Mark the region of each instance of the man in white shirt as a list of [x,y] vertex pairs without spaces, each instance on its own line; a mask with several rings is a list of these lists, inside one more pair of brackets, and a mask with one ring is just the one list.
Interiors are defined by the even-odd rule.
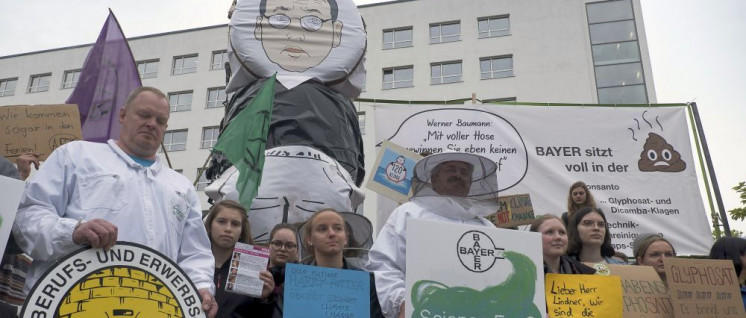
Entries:
[[165,166],[156,155],[163,138],[169,117],[170,108],[168,100],[160,90],[149,87],[142,87],[133,91],[118,116],[121,132],[117,140],[109,140],[107,144],[76,141],[63,145],[52,153],[27,185],[13,227],[13,233],[19,244],[34,260],[27,277],[24,290],[27,294],[44,272],[58,259],[78,249],[82,245],[89,244],[94,248],[110,249],[118,240],[143,244],[155,249],[176,262],[193,281],[202,299],[202,306],[209,317],[214,317],[218,307],[213,297],[215,287],[213,283],[214,259],[202,220],[199,200],[192,184],[182,175]]
[[404,317],[406,261],[406,221],[410,218],[430,219],[445,222],[474,225],[495,226],[483,217],[497,211],[497,183],[495,163],[487,158],[472,154],[448,152],[428,156],[422,159],[415,165],[413,181],[414,194],[411,200],[394,210],[378,235],[369,253],[369,260],[365,269],[375,273],[375,282],[382,311],[386,317]]

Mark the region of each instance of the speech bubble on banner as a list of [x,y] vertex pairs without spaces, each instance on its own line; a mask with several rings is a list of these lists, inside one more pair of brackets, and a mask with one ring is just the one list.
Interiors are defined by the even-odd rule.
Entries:
[[31,290],[19,317],[25,318],[54,317],[205,317],[197,289],[190,279],[176,263],[155,250],[143,245],[119,241],[108,251],[86,247],[68,255],[44,273]]
[[419,153],[426,151],[433,153],[440,153],[446,151],[452,151],[478,154],[491,159],[497,164],[498,170],[497,174],[499,191],[507,190],[519,183],[526,175],[528,168],[528,153],[522,137],[513,124],[504,118],[496,114],[480,110],[464,108],[447,108],[426,110],[414,114],[403,121],[394,134],[387,139],[412,151]]
[[68,104],[60,105],[24,105],[0,107],[0,153],[7,158],[15,158],[27,152],[31,152],[40,154],[39,160],[45,160],[54,149],[68,142],[76,140],[82,140],[80,118],[77,105]]

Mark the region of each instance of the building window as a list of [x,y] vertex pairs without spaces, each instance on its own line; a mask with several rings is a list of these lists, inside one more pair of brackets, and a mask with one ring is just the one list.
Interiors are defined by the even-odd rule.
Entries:
[[453,83],[462,81],[462,61],[457,61],[455,62],[450,62],[436,63],[431,65],[431,84],[442,84]]
[[170,110],[173,112],[183,111],[187,111],[191,109],[192,100],[193,92],[191,91],[187,91],[183,92],[169,93],[168,97],[169,97]]
[[390,89],[408,87],[413,87],[413,66],[406,66],[408,67],[392,68],[383,70],[383,89]]
[[0,97],[5,96],[12,96],[15,94],[15,90],[17,83],[17,78],[12,78],[8,79],[4,79],[0,80]]
[[485,79],[500,78],[509,77],[513,76],[513,60],[512,56],[500,56],[496,57],[492,57],[484,58],[480,59],[480,65],[481,79]]
[[159,63],[159,59],[155,59],[153,60],[143,61],[137,62],[137,67],[140,78],[144,79],[157,77]]
[[510,25],[508,16],[501,16],[497,17],[478,18],[478,28],[479,38],[483,38],[505,36],[510,35]]
[[32,93],[48,91],[51,77],[51,73],[47,73],[49,74],[32,75],[29,82],[28,93]]
[[78,82],[81,72],[80,70],[71,70],[69,71],[65,71],[63,76],[62,89],[65,89],[74,88]]
[[210,149],[214,146],[218,139],[219,133],[219,126],[214,126],[210,127],[204,127],[202,132],[201,147],[203,149]]
[[192,73],[196,72],[197,65],[197,61],[198,55],[190,55],[188,56],[184,56],[174,57],[174,60],[172,70],[172,75],[178,75],[183,74]]
[[640,61],[640,53],[637,41],[631,41],[629,42],[625,42],[605,44],[593,45],[592,48],[593,57],[595,66],[635,62]]
[[228,57],[226,49],[221,51],[216,51],[212,53],[212,59],[210,69],[213,70],[217,70],[224,69],[225,67],[225,62],[228,62]]
[[168,151],[175,151],[186,150],[187,131],[188,132],[187,128],[182,130],[166,131],[164,135],[163,144],[164,148]]
[[366,127],[365,123],[366,117],[366,113],[364,112],[359,112],[357,113],[358,119],[359,127],[361,135],[365,135],[365,127]]
[[634,19],[634,16],[631,2],[625,0],[623,1],[603,1],[592,3],[588,3],[587,6],[588,23],[591,24],[602,22],[618,21]]
[[586,3],[587,16],[596,82],[598,102],[604,104],[641,104],[648,103],[646,88],[636,27],[633,5],[630,0],[617,0]]
[[406,28],[391,30],[383,30],[383,49],[391,49],[396,48],[411,47],[413,44],[413,30],[411,26]]
[[446,23],[430,24],[430,44],[439,43],[443,43],[447,42],[460,41],[460,22],[450,22]]
[[206,108],[219,108],[224,106],[223,103],[226,99],[225,88],[221,87],[219,88],[209,88],[207,94],[207,101]]
[[208,186],[209,182],[207,178],[206,173],[201,169],[203,168],[197,168],[198,180],[197,184],[196,185],[196,190],[199,191],[204,191],[204,189]]

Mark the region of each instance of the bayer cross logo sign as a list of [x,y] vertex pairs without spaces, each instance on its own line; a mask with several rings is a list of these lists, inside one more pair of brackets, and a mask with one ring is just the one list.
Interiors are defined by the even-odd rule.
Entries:
[[457,244],[457,253],[460,261],[463,266],[470,271],[475,272],[484,272],[489,270],[495,263],[496,259],[503,259],[504,248],[497,248],[491,238],[481,231],[472,230],[465,233],[461,236]]

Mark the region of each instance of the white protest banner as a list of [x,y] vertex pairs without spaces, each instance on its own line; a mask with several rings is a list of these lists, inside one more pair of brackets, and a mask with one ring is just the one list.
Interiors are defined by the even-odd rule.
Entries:
[[633,107],[477,105],[449,107],[429,105],[375,104],[376,120],[376,141],[388,140],[416,152],[427,151],[437,153],[449,150],[479,154],[495,160],[498,167],[497,173],[500,196],[529,193],[535,214],[560,214],[565,211],[569,186],[580,179],[588,184],[596,203],[607,215],[614,248],[631,255],[631,243],[639,233],[659,233],[673,243],[681,254],[706,254],[713,241],[698,186],[686,115],[686,106]]
[[536,233],[501,229],[493,227],[475,226],[418,219],[407,219],[406,271],[406,317],[436,318],[443,317],[545,317],[544,277],[540,235]]
[[14,222],[18,207],[25,184],[23,181],[3,176],[0,176],[0,189],[2,189],[2,194],[0,194],[0,251],[4,251],[10,236],[13,223]]
[[119,241],[107,251],[86,247],[67,255],[46,271],[33,287],[29,294],[19,317],[24,318],[55,317],[207,317],[202,308],[200,297],[196,288],[190,279],[178,265],[160,253],[146,246],[128,242]]

